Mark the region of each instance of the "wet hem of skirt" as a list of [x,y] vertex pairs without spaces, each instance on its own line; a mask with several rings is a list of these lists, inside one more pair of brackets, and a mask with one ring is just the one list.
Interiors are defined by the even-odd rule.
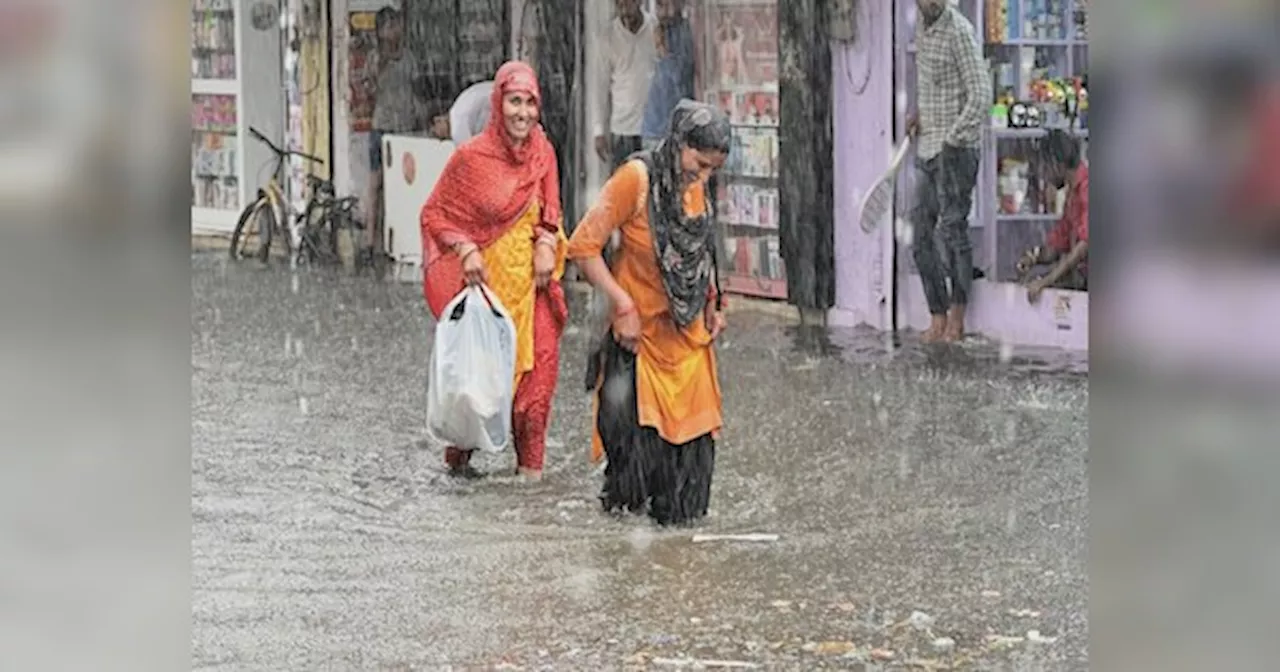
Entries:
[[682,445],[674,445],[663,440],[652,427],[635,427],[624,440],[624,446],[616,445],[617,441],[606,442],[607,462],[604,487],[599,497],[605,512],[647,515],[661,526],[684,526],[698,521],[708,513],[715,458],[715,439],[709,434]]

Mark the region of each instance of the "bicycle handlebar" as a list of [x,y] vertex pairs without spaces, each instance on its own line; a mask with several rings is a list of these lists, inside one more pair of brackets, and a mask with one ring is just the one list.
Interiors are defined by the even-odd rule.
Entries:
[[251,126],[248,129],[251,136],[265,145],[282,160],[288,156],[297,156],[323,165],[325,161],[318,157],[301,152],[281,149],[274,144],[255,128]]

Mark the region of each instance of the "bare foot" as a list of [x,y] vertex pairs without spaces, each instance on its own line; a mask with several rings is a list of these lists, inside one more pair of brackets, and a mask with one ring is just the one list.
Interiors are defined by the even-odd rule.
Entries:
[[948,325],[947,317],[943,315],[932,315],[930,325],[921,335],[920,340],[924,343],[931,343],[936,342],[943,337]]
[[946,323],[946,329],[941,339],[947,342],[957,342],[963,339],[964,333],[965,306],[953,306],[949,312]]
[[537,470],[529,468],[519,467],[517,472],[519,476],[523,478],[527,482],[538,482],[542,480],[543,474],[542,470]]

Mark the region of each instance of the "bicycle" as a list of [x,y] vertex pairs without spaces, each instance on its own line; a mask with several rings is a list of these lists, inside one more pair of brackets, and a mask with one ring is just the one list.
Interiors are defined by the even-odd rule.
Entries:
[[341,262],[340,239],[344,232],[353,243],[357,238],[356,232],[364,228],[354,217],[354,209],[359,199],[352,196],[338,198],[332,182],[308,174],[307,179],[308,190],[311,195],[302,214],[297,218],[300,246],[297,260],[312,263],[335,264]]
[[274,168],[266,185],[258,190],[256,198],[242,210],[232,235],[229,250],[231,258],[239,260],[246,257],[245,252],[250,237],[256,233],[258,240],[257,257],[264,262],[268,260],[271,245],[276,232],[284,233],[286,249],[292,256],[294,249],[292,232],[279,228],[287,213],[285,196],[279,179],[288,156],[297,156],[323,165],[324,161],[318,157],[300,152],[279,148],[255,128],[249,127],[249,133],[254,139],[266,145],[276,156]]

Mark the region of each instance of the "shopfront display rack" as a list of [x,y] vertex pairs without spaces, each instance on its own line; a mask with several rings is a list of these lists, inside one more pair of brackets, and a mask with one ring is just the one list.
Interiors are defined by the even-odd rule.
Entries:
[[192,81],[192,231],[215,233],[232,231],[242,205],[251,201],[260,184],[266,182],[272,161],[270,150],[250,138],[247,128],[254,127],[278,145],[284,143],[285,109],[279,2],[272,1],[236,0],[192,0]]
[[696,89],[704,102],[715,104],[728,114],[733,125],[733,143],[729,159],[715,179],[715,202],[726,262],[721,267],[721,283],[726,292],[764,298],[787,299],[786,273],[780,247],[778,168],[779,146],[778,27],[777,0],[702,0],[689,4],[695,40],[698,44]]
[[[1009,282],[1016,280],[1015,264],[1023,249],[1037,245],[1060,216],[1061,202],[1033,184],[1020,184],[1001,168],[1028,158],[1036,140],[1044,136],[1048,128],[1061,127],[1088,141],[1087,115],[1046,115],[1039,128],[1011,128],[1005,124],[1007,117],[994,103],[1008,91],[1015,100],[1025,102],[1034,99],[1033,85],[1038,81],[1081,77],[1087,70],[1088,42],[1087,38],[1088,0],[961,0],[957,6],[973,24],[983,47],[992,84],[991,115],[982,139],[982,161],[970,222],[975,268],[982,270],[988,281]],[[914,41],[907,45],[905,62],[897,68],[897,78],[910,100],[914,98],[915,78]],[[896,198],[899,217],[907,217],[914,197],[914,170],[904,170]],[[914,24],[904,18],[914,14],[915,3],[909,0],[897,0],[905,38],[914,39]],[[910,245],[899,246],[899,263],[915,273]],[[905,115],[899,115],[897,137],[905,135]],[[1013,204],[1007,192],[1012,189],[1024,195]]]
[[[1051,128],[1060,128],[1088,141],[1087,98],[1076,100],[1077,91],[1070,90],[1071,103],[1039,100],[1040,128],[1009,128],[1003,106],[993,104],[991,128],[984,143],[983,188],[979,202],[984,220],[989,223],[988,248],[991,252],[988,272],[997,283],[1017,281],[1016,263],[1023,250],[1042,243],[1048,231],[1062,215],[1062,196],[1038,183],[1031,158],[1036,142]],[[1088,0],[984,0],[984,50],[989,60],[996,103],[1003,98],[1024,101],[1064,96],[1064,90],[1088,71]]]

